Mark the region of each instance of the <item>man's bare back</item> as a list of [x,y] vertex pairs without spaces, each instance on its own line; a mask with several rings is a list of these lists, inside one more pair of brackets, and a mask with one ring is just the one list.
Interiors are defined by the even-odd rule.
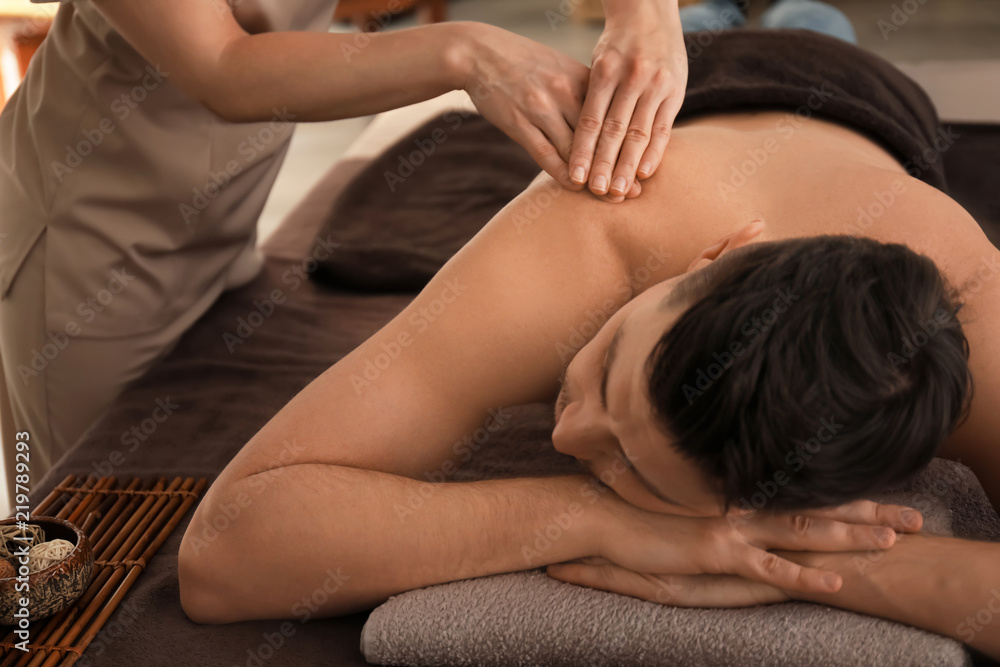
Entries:
[[[430,471],[462,463],[452,444],[489,421],[491,409],[554,399],[569,356],[580,348],[579,332],[593,330],[647,288],[710,262],[727,245],[829,234],[854,234],[904,244],[932,258],[952,285],[967,286],[961,318],[972,349],[970,364],[977,388],[971,415],[944,452],[972,466],[996,504],[1000,504],[1000,448],[989,446],[1000,383],[989,334],[997,325],[997,283],[984,273],[1000,256],[968,214],[946,195],[914,178],[883,148],[846,127],[782,112],[710,115],[675,125],[664,162],[637,199],[611,206],[587,194],[560,190],[544,175],[494,217],[438,274],[402,313],[309,385],[259,431],[213,484],[189,526],[180,553],[182,603],[193,619],[213,622],[287,615],[293,602],[314,587],[327,553],[349,563],[357,588],[348,585],[323,611],[335,614],[366,608],[395,592],[433,583],[523,568],[516,557],[496,549],[533,525],[530,512],[553,510],[552,499],[524,486],[441,484],[414,523],[396,523],[392,502]],[[603,515],[594,512],[581,526],[579,540],[565,539],[548,555],[553,563],[594,554],[585,534]],[[396,342],[406,349],[373,381],[362,381],[366,364]],[[300,511],[308,505],[331,508],[331,523],[306,528],[285,520]],[[221,538],[205,539],[220,508],[235,503],[245,509]],[[491,504],[502,490],[513,499],[523,492],[531,501],[507,503],[517,520],[499,516]],[[423,309],[439,313],[428,326],[414,328],[414,316]],[[274,544],[310,544],[307,550],[273,552]],[[452,533],[473,520],[478,535]],[[250,595],[243,581],[255,581]],[[367,517],[349,525],[348,517]]]

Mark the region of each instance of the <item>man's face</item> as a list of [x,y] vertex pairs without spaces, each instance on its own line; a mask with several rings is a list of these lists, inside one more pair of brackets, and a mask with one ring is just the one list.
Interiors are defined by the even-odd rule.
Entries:
[[623,306],[573,358],[565,371],[555,406],[556,424],[551,438],[556,450],[579,459],[599,479],[630,504],[652,511],[697,515],[720,515],[723,507],[722,496],[711,489],[707,476],[692,462],[677,452],[657,424],[648,395],[648,379],[644,369],[645,363],[657,341],[677,321],[687,304],[660,305],[686,273],[653,286]]

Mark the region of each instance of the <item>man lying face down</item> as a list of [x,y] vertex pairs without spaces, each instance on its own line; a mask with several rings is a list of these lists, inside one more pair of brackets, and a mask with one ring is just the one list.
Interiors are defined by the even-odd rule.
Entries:
[[717,514],[728,509],[799,509],[839,505],[908,478],[927,465],[959,421],[971,389],[966,342],[949,289],[932,261],[902,246],[846,236],[826,236],[750,245],[729,252],[704,269],[656,284],[627,305],[628,315],[608,325],[568,363],[556,404],[555,449],[584,461],[591,471],[631,504],[656,510],[664,503],[697,514]]
[[[255,435],[213,483],[192,517],[179,551],[180,600],[192,620],[211,623],[292,616],[295,604],[340,572],[336,590],[315,615],[341,615],[373,607],[400,592],[448,581],[544,566],[553,578],[660,602],[663,583],[670,585],[670,605],[735,606],[795,599],[818,601],[944,633],[1000,657],[1000,623],[964,637],[957,628],[989,602],[989,590],[1000,587],[1000,545],[922,534],[919,512],[860,499],[919,471],[934,455],[961,460],[975,472],[995,506],[1000,504],[1000,335],[1000,255],[969,214],[940,188],[944,176],[905,165],[907,142],[933,141],[937,129],[917,124],[921,94],[897,103],[900,118],[860,132],[855,125],[879,106],[843,98],[874,64],[843,45],[764,33],[731,39],[745,47],[736,60],[743,74],[768,66],[756,40],[786,40],[790,54],[816,48],[816,63],[847,63],[824,110],[854,115],[849,123],[769,108],[706,111],[673,124],[667,153],[638,196],[614,205],[586,193],[563,190],[544,174],[493,217],[389,323],[310,383]],[[430,473],[460,467],[463,457],[453,444],[488,425],[497,408],[555,401],[554,447],[588,466],[586,474],[440,483],[427,482]],[[553,518],[580,506],[581,489],[593,489],[595,477],[607,485],[546,551],[526,560],[522,550]],[[387,346],[406,340],[405,349],[369,383],[355,381]],[[767,154],[737,186],[729,182],[735,169],[762,150]],[[566,345],[584,328],[591,334],[570,360]],[[420,510],[401,516],[397,509],[415,495],[425,499]],[[212,526],[234,506],[240,511],[221,533]],[[435,319],[417,330],[411,322],[434,306]],[[882,549],[862,572],[854,561]],[[903,81],[886,96],[914,85]],[[691,66],[712,65],[708,55]]]

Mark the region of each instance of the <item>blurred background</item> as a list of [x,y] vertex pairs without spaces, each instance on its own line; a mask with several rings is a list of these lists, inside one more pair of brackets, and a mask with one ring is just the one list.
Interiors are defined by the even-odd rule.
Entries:
[[[851,18],[860,46],[894,62],[928,89],[944,120],[1000,123],[1000,0],[827,0]],[[490,23],[549,45],[588,63],[603,24],[601,0],[340,0],[330,31],[398,30],[428,21],[467,20]],[[259,222],[259,240],[264,240],[342,154],[356,136],[367,126],[372,117],[299,125]],[[32,4],[29,0],[0,0],[0,104],[13,93],[34,51],[43,39],[59,3]],[[751,27],[768,6],[768,0],[751,0],[748,12]],[[386,22],[386,6],[407,7]],[[7,515],[6,494],[0,494],[0,516]],[[6,425],[0,425],[0,432],[9,433]]]

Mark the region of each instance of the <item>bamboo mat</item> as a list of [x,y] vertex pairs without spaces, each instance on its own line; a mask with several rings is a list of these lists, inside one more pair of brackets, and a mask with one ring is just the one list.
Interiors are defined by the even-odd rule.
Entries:
[[0,643],[0,667],[50,667],[74,664],[121,602],[148,562],[176,527],[207,485],[206,478],[143,479],[133,478],[122,487],[115,477],[79,477],[69,475],[31,512],[32,516],[56,516],[79,526],[91,541],[95,561],[90,585],[74,604],[51,617],[30,623],[29,652],[24,652],[15,648],[16,637],[13,631],[7,632]]

